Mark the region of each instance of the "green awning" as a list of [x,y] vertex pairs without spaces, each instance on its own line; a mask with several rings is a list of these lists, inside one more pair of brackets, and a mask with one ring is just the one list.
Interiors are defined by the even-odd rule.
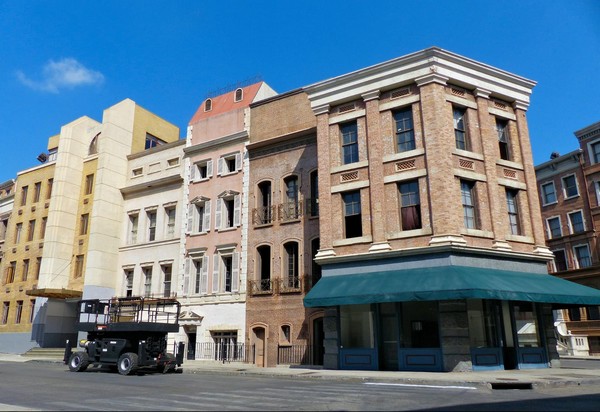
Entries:
[[443,266],[423,268],[342,275],[323,276],[304,299],[304,307],[321,307],[389,302],[450,300],[457,299],[492,299],[516,301],[526,301],[555,304],[555,306],[580,305],[600,305],[600,290],[588,287],[546,274],[542,274],[460,266]]

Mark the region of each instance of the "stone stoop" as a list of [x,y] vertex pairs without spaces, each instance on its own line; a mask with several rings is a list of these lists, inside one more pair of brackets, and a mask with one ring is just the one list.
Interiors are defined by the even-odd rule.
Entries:
[[21,355],[21,356],[29,358],[54,359],[62,361],[64,356],[65,348],[45,348],[37,347],[29,350]]

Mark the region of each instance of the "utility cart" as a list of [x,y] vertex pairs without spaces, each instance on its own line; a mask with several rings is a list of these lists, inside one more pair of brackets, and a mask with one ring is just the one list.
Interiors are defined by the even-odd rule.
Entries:
[[94,367],[107,366],[117,370],[121,375],[129,375],[142,368],[158,370],[160,372],[174,371],[183,364],[184,344],[180,342],[174,354],[167,351],[167,336],[169,332],[178,332],[179,328],[180,303],[174,298],[121,297],[109,299],[88,299],[78,301],[78,329],[87,333],[87,338],[78,342],[82,350],[73,351],[68,341],[65,350],[64,361],[72,372],[84,372],[90,365]]

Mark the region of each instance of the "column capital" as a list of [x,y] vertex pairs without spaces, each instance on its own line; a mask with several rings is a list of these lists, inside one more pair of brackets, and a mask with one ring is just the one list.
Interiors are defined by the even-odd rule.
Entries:
[[330,105],[329,104],[325,104],[320,106],[314,107],[312,109],[315,115],[319,115],[329,113],[330,107]]
[[448,77],[439,74],[435,72],[433,72],[429,74],[415,79],[416,84],[420,87],[427,84],[431,83],[435,83],[443,85],[447,85]]
[[512,105],[514,109],[518,109],[520,110],[527,111],[528,107],[529,107],[529,103],[524,101],[518,100],[516,100]]
[[380,91],[379,90],[375,90],[365,93],[364,92],[361,96],[365,102],[372,100],[378,99],[380,95]]
[[473,90],[473,95],[474,93],[475,97],[483,97],[481,98],[489,99],[491,92],[489,90],[481,88],[478,87]]

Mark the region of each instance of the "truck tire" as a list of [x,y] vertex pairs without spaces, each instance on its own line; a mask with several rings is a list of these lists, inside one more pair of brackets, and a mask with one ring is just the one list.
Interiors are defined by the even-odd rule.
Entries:
[[69,370],[73,372],[82,372],[86,370],[89,364],[89,358],[87,353],[82,351],[74,352],[70,357],[68,362]]
[[138,358],[137,354],[130,352],[126,352],[120,356],[117,364],[118,372],[122,375],[128,375],[132,373],[137,369],[138,365]]

